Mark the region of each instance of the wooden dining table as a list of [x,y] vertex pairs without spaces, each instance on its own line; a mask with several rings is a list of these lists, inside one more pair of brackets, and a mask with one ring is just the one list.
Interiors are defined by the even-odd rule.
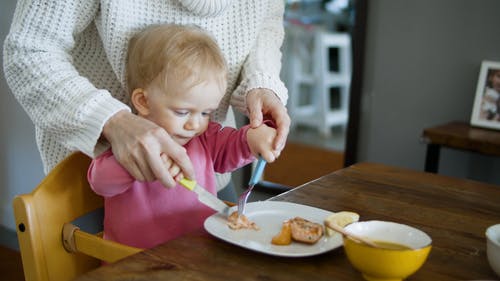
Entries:
[[[406,280],[499,280],[487,262],[485,232],[488,226],[500,223],[500,186],[380,164],[367,162],[353,165],[334,172],[274,197],[268,200],[291,202],[315,207],[334,212],[347,210],[359,213],[361,221],[382,220],[407,224],[422,230],[432,237],[432,249],[427,260],[421,268]],[[217,281],[240,280],[330,280],[362,280],[361,274],[350,264],[342,246],[318,255],[305,257],[284,257],[269,255],[233,245],[215,237],[200,228],[199,230],[87,273],[77,279],[78,281],[159,280],[198,280]]]

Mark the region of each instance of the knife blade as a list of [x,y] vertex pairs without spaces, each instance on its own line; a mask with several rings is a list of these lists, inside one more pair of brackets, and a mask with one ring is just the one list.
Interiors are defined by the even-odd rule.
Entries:
[[227,205],[221,200],[201,186],[194,180],[190,180],[186,178],[182,178],[179,182],[185,188],[196,193],[200,202],[220,213],[225,215],[229,215],[229,206]]

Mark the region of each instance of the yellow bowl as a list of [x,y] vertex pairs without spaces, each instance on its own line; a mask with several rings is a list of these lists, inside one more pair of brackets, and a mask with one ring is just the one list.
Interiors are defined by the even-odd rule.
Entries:
[[[353,223],[345,227],[346,231],[353,234],[371,239],[381,245],[386,243],[379,242],[386,242],[391,243],[383,248],[376,248],[353,240],[345,237],[343,238],[345,252],[349,260],[354,267],[361,272],[364,278],[371,281],[390,281],[402,280],[414,273],[423,265],[431,249],[432,240],[427,234],[420,230],[410,226],[393,222],[381,221],[365,221]],[[390,249],[390,244],[403,245],[408,248]]]

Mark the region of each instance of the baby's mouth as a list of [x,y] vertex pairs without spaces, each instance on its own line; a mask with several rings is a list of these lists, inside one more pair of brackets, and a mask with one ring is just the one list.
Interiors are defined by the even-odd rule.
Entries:
[[186,136],[176,135],[175,138],[179,139],[177,140],[187,141],[193,138],[195,136]]

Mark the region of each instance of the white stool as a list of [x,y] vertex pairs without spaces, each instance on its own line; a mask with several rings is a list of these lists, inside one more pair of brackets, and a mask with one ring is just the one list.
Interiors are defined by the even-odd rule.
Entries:
[[[293,26],[287,28],[288,42],[286,58],[288,67],[288,72],[285,78],[289,91],[289,102],[288,107],[293,129],[298,125],[302,125],[317,128],[323,136],[330,136],[332,126],[339,126],[346,127],[348,118],[348,109],[351,74],[351,44],[350,35],[346,33],[335,33],[317,29],[308,30],[301,27]],[[330,65],[331,59],[329,54],[331,48],[338,50],[338,70],[332,70]],[[339,95],[338,106],[331,107],[331,88],[337,88]],[[305,90],[305,86],[309,91]]]

